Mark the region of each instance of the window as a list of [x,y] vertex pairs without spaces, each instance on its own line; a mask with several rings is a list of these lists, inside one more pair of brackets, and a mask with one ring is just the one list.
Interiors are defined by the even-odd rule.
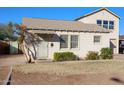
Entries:
[[102,20],[97,20],[97,24],[100,26],[102,26]]
[[102,26],[107,29],[114,29],[114,21],[102,20],[97,20],[97,25]]
[[99,36],[94,36],[94,43],[100,43],[100,41],[101,37]]
[[68,35],[61,35],[60,38],[60,48],[68,48]]
[[108,21],[104,20],[103,23],[103,27],[107,29],[108,29]]
[[114,21],[109,21],[109,29],[114,29]]
[[78,35],[71,35],[71,48],[78,48]]

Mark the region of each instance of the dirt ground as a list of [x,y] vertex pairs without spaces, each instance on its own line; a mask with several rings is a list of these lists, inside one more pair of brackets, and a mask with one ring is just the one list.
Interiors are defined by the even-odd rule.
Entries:
[[7,76],[9,72],[9,67],[7,66],[0,66],[0,85],[2,85],[7,77]]
[[25,64],[25,59],[23,55],[8,55],[4,56],[0,56],[0,84],[2,84],[2,81],[6,79],[5,78],[7,75],[7,71],[8,73],[7,67],[5,67],[6,69],[3,68],[3,66],[8,66],[13,65],[13,70],[11,84],[16,85],[109,85],[124,84],[124,68],[123,55],[119,55],[113,60],[91,61],[87,61],[63,62],[43,62],[35,64]]
[[9,68],[11,65],[15,66],[13,65],[25,64],[26,63],[25,60],[24,56],[21,54],[19,55],[4,55],[0,56],[0,85],[2,85],[6,79],[9,72]]
[[14,72],[13,75],[13,82],[10,84],[19,85],[117,85],[124,84],[124,74],[123,76],[119,74],[102,74],[104,73],[98,74],[84,74],[76,75],[60,76],[55,74],[39,73],[35,73],[31,74],[33,73],[26,74],[19,72]]
[[23,54],[20,54],[16,55],[4,55],[0,56],[0,66],[7,66],[21,64],[25,64],[26,62],[26,61]]
[[67,62],[61,63],[62,62],[56,63],[44,63],[24,65],[16,66],[14,69],[14,71],[12,77],[12,81],[14,81],[10,84],[19,85],[117,85],[124,84],[124,62],[120,61],[118,62],[110,60],[112,61],[108,62],[110,61],[96,62],[80,62],[74,63],[76,62],[65,63]]

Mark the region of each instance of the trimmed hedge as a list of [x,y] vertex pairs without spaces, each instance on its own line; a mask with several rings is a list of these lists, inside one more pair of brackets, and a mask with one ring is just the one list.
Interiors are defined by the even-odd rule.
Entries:
[[98,60],[99,58],[99,56],[98,52],[90,51],[89,51],[86,57],[86,60]]
[[54,61],[67,61],[76,60],[76,54],[75,56],[73,52],[55,52],[54,55]]
[[101,52],[100,55],[101,58],[104,59],[112,59],[113,57],[113,52],[111,48],[102,48],[100,52]]

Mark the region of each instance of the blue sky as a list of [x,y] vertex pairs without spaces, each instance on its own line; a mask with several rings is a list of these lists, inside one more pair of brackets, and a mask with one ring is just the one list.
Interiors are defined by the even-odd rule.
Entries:
[[[0,23],[5,23],[5,24],[11,21],[11,22],[16,23],[22,23],[22,19],[23,17],[38,18],[56,19],[59,20],[73,20],[81,16],[91,12],[97,9],[99,9],[99,7],[0,7]],[[118,15],[119,15],[121,19],[120,20],[120,34],[124,34],[124,15],[123,10],[124,12],[124,7],[109,7],[111,8],[107,8],[112,11]]]

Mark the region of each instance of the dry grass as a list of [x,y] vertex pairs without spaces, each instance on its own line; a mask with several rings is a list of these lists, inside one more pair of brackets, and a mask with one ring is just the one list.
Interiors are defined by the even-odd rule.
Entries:
[[86,61],[82,62],[59,62],[45,63],[31,64],[19,65],[14,67],[14,70],[17,71],[23,72],[24,74],[35,73],[44,73],[53,74],[65,76],[68,75],[88,74],[92,74],[107,73],[105,74],[109,73],[107,74],[112,73],[122,73],[120,74],[124,73],[124,62],[120,61],[112,60],[104,60],[100,61],[94,61],[84,62]]

